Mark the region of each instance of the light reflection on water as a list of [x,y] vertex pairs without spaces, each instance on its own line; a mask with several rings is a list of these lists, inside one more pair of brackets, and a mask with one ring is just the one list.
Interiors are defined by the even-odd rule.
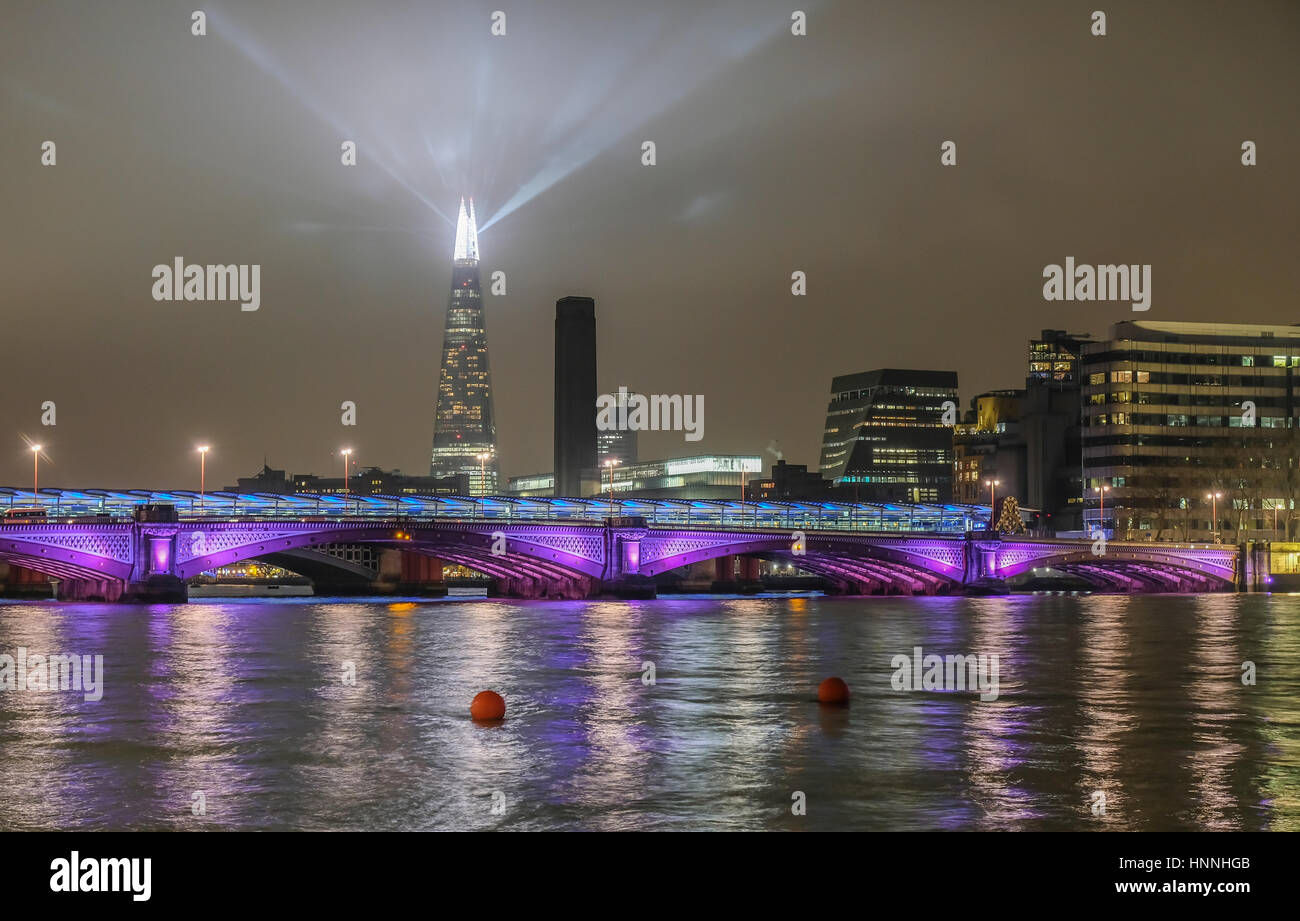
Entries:
[[[648,602],[368,601],[329,599],[214,600],[176,606],[0,604],[0,652],[103,654],[105,697],[90,703],[77,694],[0,691],[0,828],[617,829],[1300,829],[1300,597],[1217,595],[974,598],[667,597]],[[991,703],[965,692],[893,691],[891,659],[918,646],[927,654],[999,654],[1000,696]],[[504,693],[509,718],[495,727],[471,723],[467,703],[484,687]],[[822,708],[814,701],[817,682],[833,673],[846,679],[854,696],[849,709]],[[1257,665],[1258,685],[1241,685],[1243,661]],[[791,815],[794,792],[807,795],[807,816]],[[207,815],[191,814],[195,791],[205,793]],[[1104,816],[1090,810],[1098,790],[1107,797]],[[494,793],[504,794],[505,814],[493,814]],[[644,684],[645,662],[654,664],[655,684]],[[348,662],[356,668],[356,684],[343,682]]]

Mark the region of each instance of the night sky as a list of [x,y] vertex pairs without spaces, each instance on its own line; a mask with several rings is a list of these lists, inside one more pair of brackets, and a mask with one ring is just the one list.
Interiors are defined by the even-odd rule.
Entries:
[[[790,461],[816,466],[831,376],[886,366],[956,369],[963,395],[1024,384],[1026,340],[1045,327],[1100,334],[1116,319],[1298,323],[1300,4],[1193,2],[681,2],[578,0],[404,3],[5,2],[0,40],[0,304],[3,317],[0,484],[30,485],[29,438],[46,444],[42,486],[197,487],[197,443],[210,443],[209,489],[270,464],[297,472],[338,472],[337,449],[351,445],[359,462],[427,474],[456,209],[462,194],[476,201],[503,475],[550,471],[554,300],[568,294],[597,299],[600,389],[705,395],[704,441],[643,434],[642,458],[711,452],[759,453],[775,440]],[[1070,255],[1080,262],[1152,264],[1152,310],[1138,315],[1122,304],[1045,302],[1041,269]],[[190,262],[261,264],[261,309],[244,313],[235,302],[155,302],[151,269],[180,255]],[[506,272],[508,295],[487,296],[487,275]],[[791,9],[808,11],[808,35],[790,35]],[[340,165],[341,141],[357,141],[358,166]],[[208,12],[208,36],[190,35],[194,8]],[[808,296],[790,295],[792,271],[808,272]],[[341,401],[357,402],[358,426],[340,425]],[[939,165],[942,141],[957,142],[957,167]],[[1257,142],[1259,166],[1241,166],[1242,141]],[[1092,36],[1090,12],[1107,11],[1107,36]],[[507,35],[490,35],[492,10],[507,12]],[[41,426],[41,403],[56,401],[57,426]],[[56,141],[57,166],[40,165],[43,141]],[[656,142],[658,165],[641,165],[642,141]]]

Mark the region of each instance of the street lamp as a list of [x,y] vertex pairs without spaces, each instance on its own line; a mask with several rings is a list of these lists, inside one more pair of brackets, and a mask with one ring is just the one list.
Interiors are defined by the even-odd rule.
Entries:
[[[1104,534],[1105,530],[1104,507],[1104,499],[1105,493],[1109,491],[1110,485],[1102,485],[1093,488],[1099,495],[1100,500],[1099,519],[1099,528]],[[1129,536],[1126,531],[1126,538]]]
[[343,461],[344,484],[343,485],[343,491],[345,495],[349,494],[349,459],[354,450],[346,448],[340,451]]
[[995,487],[1000,486],[1000,480],[994,479],[989,479],[984,482],[990,488],[990,531],[996,527],[995,494]]
[[209,445],[201,445],[197,447],[198,454],[200,452],[201,466],[200,499],[200,507],[201,511],[205,505],[205,471],[206,455],[210,449]]
[[35,444],[30,447],[33,453],[33,488],[34,504],[39,505],[38,484],[38,472],[39,454],[42,448],[41,444]]
[[603,466],[609,470],[609,494],[610,514],[613,515],[614,468],[622,462],[616,458],[608,458],[603,462]]
[[491,458],[491,452],[481,452],[475,456],[480,462],[480,473],[479,502],[480,508],[484,516],[486,511],[485,500],[487,493],[486,473],[485,470],[486,461]]
[[1206,493],[1206,498],[1212,500],[1212,517],[1211,538],[1217,543],[1218,537],[1217,527],[1218,523],[1217,518],[1217,499],[1224,497],[1221,492],[1216,491],[1211,493]]

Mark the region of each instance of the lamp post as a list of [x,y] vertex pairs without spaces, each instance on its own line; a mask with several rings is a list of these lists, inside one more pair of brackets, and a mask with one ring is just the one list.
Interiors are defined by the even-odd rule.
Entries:
[[1099,529],[1105,534],[1104,503],[1104,497],[1106,492],[1110,489],[1110,485],[1101,485],[1093,489],[1099,494],[1100,501],[1099,518]]
[[475,456],[480,462],[479,506],[485,518],[485,498],[487,494],[486,474],[485,469],[486,462],[491,456],[490,452],[481,452]]
[[197,447],[197,450],[200,455],[201,472],[200,485],[200,507],[201,513],[205,506],[205,475],[206,455],[210,449],[210,446],[205,444]]
[[1217,499],[1224,497],[1221,492],[1216,491],[1206,494],[1206,498],[1212,500],[1212,506],[1211,539],[1218,543],[1218,535],[1217,528],[1218,524],[1217,517]]
[[603,462],[603,466],[609,470],[609,494],[610,514],[613,515],[614,468],[621,463],[619,459],[610,457]]
[[351,448],[345,448],[340,451],[343,462],[343,476],[344,482],[343,487],[343,491],[345,495],[349,494],[349,459],[353,451]]
[[1000,484],[1000,480],[994,479],[987,479],[986,484],[990,490],[990,516],[989,527],[990,531],[995,530],[996,526],[995,489]]
[[743,465],[743,459],[739,463],[741,491],[740,489],[741,516],[741,520],[743,524],[743,515],[746,496],[746,472]]
[[38,482],[38,476],[39,454],[42,448],[40,444],[30,446],[33,453],[33,500],[35,505],[39,505]]

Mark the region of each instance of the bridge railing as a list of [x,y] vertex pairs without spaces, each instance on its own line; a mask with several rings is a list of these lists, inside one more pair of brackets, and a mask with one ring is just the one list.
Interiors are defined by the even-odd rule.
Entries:
[[274,520],[441,519],[464,520],[598,522],[606,518],[634,516],[644,518],[650,526],[808,529],[815,530],[963,533],[988,527],[989,507],[953,504],[895,504],[823,502],[652,499],[632,497],[566,499],[442,496],[397,496],[240,493],[224,491],[202,494],[184,491],[42,489],[37,497],[29,490],[0,487],[0,509],[42,508],[50,520],[77,520],[91,516],[128,519],[136,507],[147,504],[175,504],[182,520]]

